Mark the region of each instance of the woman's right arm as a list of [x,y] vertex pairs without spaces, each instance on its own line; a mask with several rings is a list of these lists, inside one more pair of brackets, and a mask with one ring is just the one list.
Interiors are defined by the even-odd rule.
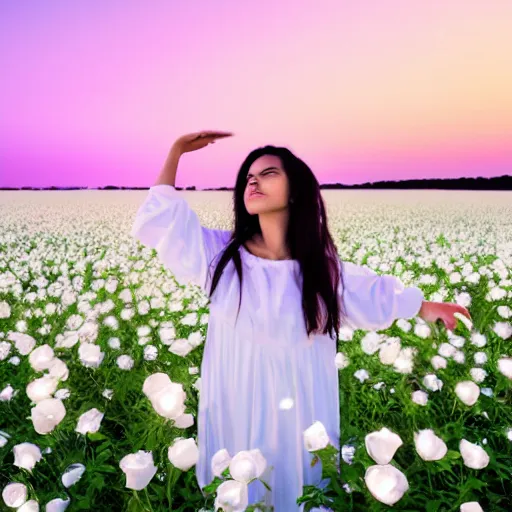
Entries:
[[227,244],[231,237],[231,231],[211,229],[202,226],[197,215],[190,207],[185,199],[175,187],[175,182],[178,164],[182,154],[204,146],[210,143],[213,136],[197,138],[199,134],[191,134],[181,138],[172,146],[161,172],[156,182],[149,190],[147,197],[137,211],[130,235],[144,245],[155,249],[162,264],[172,272],[181,284],[190,283],[198,285],[206,292],[208,280],[208,271],[211,261]]
[[161,172],[155,183],[155,185],[165,184],[175,186],[177,170],[179,161],[182,153],[177,146],[173,144],[170,150],[163,167]]

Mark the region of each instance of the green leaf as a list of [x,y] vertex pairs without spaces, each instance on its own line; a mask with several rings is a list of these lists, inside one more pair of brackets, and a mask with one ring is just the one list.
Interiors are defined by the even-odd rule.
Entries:
[[109,438],[103,434],[99,432],[95,432],[97,433],[88,433],[87,436],[90,439],[88,440],[95,441],[106,440]]
[[118,471],[118,469],[110,465],[101,464],[103,465],[95,466],[95,468],[96,470],[101,472],[112,473],[117,473]]
[[329,444],[328,446],[322,449],[312,452],[319,457],[322,463],[322,478],[328,478],[330,477],[335,478],[339,475],[337,466],[337,462],[336,457],[339,452],[337,448]]
[[108,440],[98,446],[95,451],[98,454],[110,447],[112,444],[110,440]]
[[271,491],[271,487],[263,480],[262,479],[258,479],[266,488],[267,490]]
[[219,478],[220,477],[215,477],[213,481],[209,484],[202,488],[203,492],[206,494],[210,494],[216,492],[216,491],[219,486],[224,480]]
[[439,508],[442,503],[442,501],[441,500],[437,500],[435,501],[431,501],[427,503],[426,508],[426,512],[438,512],[439,510]]
[[459,452],[452,450],[448,450],[444,458],[444,459],[453,460],[459,459],[461,458],[461,454]]
[[350,483],[350,482],[358,480],[360,474],[358,470],[354,465],[350,465],[342,464],[341,469],[341,474],[344,480]]
[[143,510],[140,506],[140,504],[138,500],[134,497],[133,497],[129,500],[126,511],[129,512],[142,512]]
[[474,477],[471,477],[465,482],[464,487],[466,489],[474,489],[479,490],[483,488],[487,485],[486,483]]
[[87,496],[87,498],[81,498],[75,502],[75,509],[78,510],[90,510],[91,506],[90,500]]
[[107,449],[99,454],[96,458],[95,461],[96,464],[101,464],[107,460],[113,455],[111,450],[109,449]]

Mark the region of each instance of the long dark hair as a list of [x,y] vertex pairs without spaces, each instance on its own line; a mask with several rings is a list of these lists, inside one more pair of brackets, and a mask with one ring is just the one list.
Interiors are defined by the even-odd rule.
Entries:
[[[343,301],[338,300],[338,280],[343,279],[340,262],[335,245],[327,227],[326,211],[320,191],[319,183],[308,165],[286,148],[268,145],[253,150],[246,158],[239,169],[234,190],[234,228],[231,238],[219,260],[213,276],[210,297],[213,295],[223,271],[229,260],[233,259],[240,282],[240,290],[242,290],[242,271],[239,247],[256,234],[261,234],[258,215],[250,215],[244,204],[247,174],[253,162],[263,155],[271,155],[279,157],[289,180],[289,195],[293,201],[289,205],[289,218],[286,242],[291,253],[291,257],[299,262],[303,278],[302,305],[307,333],[320,332],[338,338],[341,321],[340,313],[345,316]],[[324,328],[320,330],[321,322],[326,319],[322,312],[318,297],[322,298],[324,310],[327,314],[327,321],[323,323]],[[239,307],[240,312],[241,296],[240,292]]]

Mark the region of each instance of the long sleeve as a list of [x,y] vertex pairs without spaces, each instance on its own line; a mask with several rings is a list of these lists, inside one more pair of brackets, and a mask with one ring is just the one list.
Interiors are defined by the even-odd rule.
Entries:
[[207,278],[209,266],[214,258],[227,244],[230,238],[231,232],[223,230],[211,229],[202,226],[198,217],[186,201],[172,185],[160,184],[151,187],[145,200],[138,210],[130,234],[144,245],[155,249],[162,264],[172,272],[180,284],[192,283],[201,287],[203,291],[207,291]]
[[406,287],[398,277],[386,274],[380,275],[368,267],[362,266],[349,262],[343,261],[343,278],[345,286],[343,290],[340,282],[340,290],[342,294],[350,327],[355,329],[374,330],[381,330],[389,328],[395,320],[400,318],[409,319],[413,318],[419,313],[424,297],[422,290],[414,286]]

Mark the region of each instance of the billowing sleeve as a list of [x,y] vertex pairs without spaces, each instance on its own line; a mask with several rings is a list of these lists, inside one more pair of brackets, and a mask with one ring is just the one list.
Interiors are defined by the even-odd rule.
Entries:
[[202,226],[198,217],[184,198],[174,186],[165,184],[159,184],[151,187],[146,198],[137,211],[130,235],[144,245],[155,249],[162,264],[172,272],[180,284],[196,284],[206,291],[208,270],[213,259],[229,242],[231,235],[230,231],[211,229]]
[[377,330],[388,329],[398,318],[412,319],[419,313],[424,299],[424,295],[421,289],[414,286],[406,287],[398,277],[386,274],[380,275],[368,267],[357,265],[350,262],[342,261],[342,267],[344,286],[340,283],[339,291],[342,295],[349,325],[352,329]]

